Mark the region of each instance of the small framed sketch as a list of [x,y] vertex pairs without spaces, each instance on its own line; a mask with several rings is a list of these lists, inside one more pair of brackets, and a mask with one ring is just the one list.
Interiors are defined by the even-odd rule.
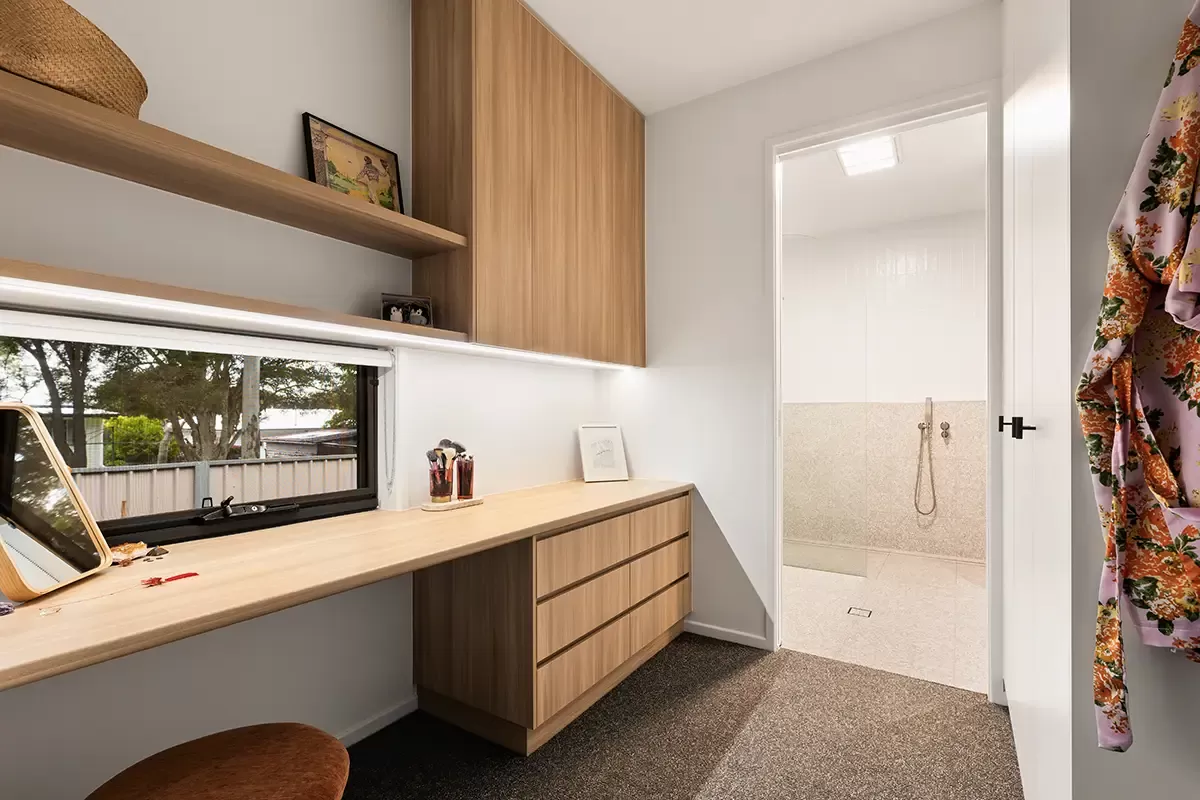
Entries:
[[310,181],[392,211],[404,213],[402,193],[399,183],[399,164],[397,154],[306,112],[303,117]]
[[626,458],[620,426],[612,424],[587,424],[579,427],[579,441],[585,482],[627,481],[629,477]]
[[423,326],[432,326],[433,322],[431,298],[389,294],[382,294],[381,299],[381,318],[385,320]]

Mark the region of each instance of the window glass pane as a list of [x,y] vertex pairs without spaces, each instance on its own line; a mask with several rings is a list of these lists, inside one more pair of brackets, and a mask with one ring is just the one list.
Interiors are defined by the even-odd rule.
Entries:
[[195,510],[211,497],[215,504],[232,495],[236,504],[306,497],[361,488],[359,461],[359,368],[353,365],[146,348],[0,337],[0,400],[33,405],[41,415],[98,521]]

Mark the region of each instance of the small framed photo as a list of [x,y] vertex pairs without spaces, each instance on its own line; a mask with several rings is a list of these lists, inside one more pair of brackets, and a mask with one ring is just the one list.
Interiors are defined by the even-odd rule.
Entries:
[[585,482],[598,482],[627,481],[629,477],[625,452],[620,426],[613,424],[587,424],[579,427],[579,441]]
[[402,191],[399,182],[399,163],[397,154],[308,113],[303,113],[303,121],[310,180],[321,185],[389,210],[404,213]]
[[390,294],[382,294],[381,299],[381,318],[384,320],[422,326],[433,326],[432,298]]

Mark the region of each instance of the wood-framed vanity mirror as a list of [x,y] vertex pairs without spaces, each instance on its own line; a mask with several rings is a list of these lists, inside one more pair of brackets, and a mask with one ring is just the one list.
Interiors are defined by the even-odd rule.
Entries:
[[112,555],[70,472],[39,415],[30,406],[0,402],[0,592],[10,600],[25,602],[82,579],[111,565]]

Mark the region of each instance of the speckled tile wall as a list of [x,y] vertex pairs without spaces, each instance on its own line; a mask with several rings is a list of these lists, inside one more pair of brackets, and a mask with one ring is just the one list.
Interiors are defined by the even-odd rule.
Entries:
[[[918,553],[982,561],[985,557],[986,519],[986,404],[982,402],[934,402],[933,469],[938,501],[935,515],[920,517],[912,505],[919,443],[918,425],[924,418],[924,403],[792,403],[783,405],[784,531],[785,539],[834,545]],[[922,484],[922,508],[927,510],[931,502],[928,481]],[[950,422],[950,438],[944,441],[940,434],[941,422]]]

